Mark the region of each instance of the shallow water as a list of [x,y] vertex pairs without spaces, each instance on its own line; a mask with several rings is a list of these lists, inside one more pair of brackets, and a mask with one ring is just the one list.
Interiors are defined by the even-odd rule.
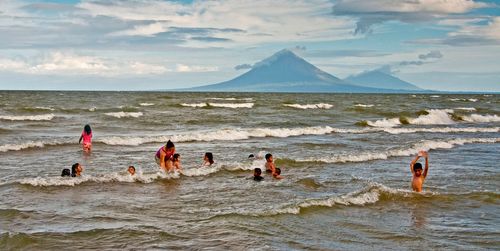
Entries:
[[[309,249],[316,250],[368,249],[403,250],[415,249],[494,250],[500,245],[500,173],[496,167],[500,157],[500,95],[410,95],[208,93],[92,92],[0,92],[0,248],[5,249],[162,249],[246,249],[269,250]],[[183,158],[184,175],[161,173],[154,162],[154,152],[170,138]],[[430,150],[430,170],[421,195],[410,191],[409,162],[420,149]],[[247,160],[250,153],[262,155],[271,151],[285,179],[278,181],[266,176],[262,183],[250,179],[254,167],[263,167],[264,160]],[[78,141],[83,125],[91,124],[93,131],[93,153],[89,156],[83,154]],[[84,167],[84,176],[77,178],[60,178],[60,171],[79,161]],[[200,168],[205,151],[214,152],[216,164],[209,168]],[[139,172],[135,178],[126,173],[127,165],[135,165]]]

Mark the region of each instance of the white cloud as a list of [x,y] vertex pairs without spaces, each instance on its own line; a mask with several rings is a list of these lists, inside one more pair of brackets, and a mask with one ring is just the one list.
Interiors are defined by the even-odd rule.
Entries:
[[[115,31],[109,34],[116,36],[153,36],[159,33],[167,31],[169,27],[182,28],[211,28],[210,37],[220,38],[209,43],[203,40],[189,40],[196,35],[184,34],[188,42],[183,46],[191,46],[195,47],[245,45],[265,42],[288,41],[292,40],[301,41],[338,40],[352,37],[351,30],[354,24],[350,19],[331,15],[332,2],[325,0],[278,0],[274,1],[260,0],[252,1],[223,0],[219,1],[195,1],[189,5],[175,2],[153,1],[144,2],[140,1],[122,2],[116,1],[110,2],[90,1],[79,3],[78,7],[85,9],[93,16],[105,16],[117,18],[127,21],[156,21],[152,24],[135,26],[131,29]],[[232,32],[238,30],[244,32]]]
[[449,37],[457,37],[461,36],[474,37],[478,37],[486,39],[496,40],[496,41],[500,42],[500,17],[495,17],[486,25],[468,25],[457,31],[449,33]]
[[198,66],[194,65],[190,66],[182,64],[177,64],[176,69],[177,72],[212,72],[217,71],[219,70],[217,66]]
[[33,57],[28,60],[0,58],[0,71],[30,74],[57,75],[99,75],[104,76],[133,75],[162,74],[173,71],[164,66],[134,61],[130,62],[127,61],[119,62],[115,60],[63,52],[51,52],[47,55]]

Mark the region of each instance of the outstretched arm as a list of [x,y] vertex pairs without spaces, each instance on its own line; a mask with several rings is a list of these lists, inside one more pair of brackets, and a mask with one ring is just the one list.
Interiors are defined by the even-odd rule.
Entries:
[[417,156],[414,158],[410,164],[410,167],[411,173],[414,173],[414,165],[418,160],[420,157],[420,151]]
[[428,172],[429,164],[428,159],[428,155],[429,154],[425,153],[425,168],[423,173],[423,177],[426,178]]

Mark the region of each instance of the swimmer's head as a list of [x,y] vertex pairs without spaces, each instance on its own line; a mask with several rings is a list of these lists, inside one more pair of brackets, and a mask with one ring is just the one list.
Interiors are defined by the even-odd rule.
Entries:
[[281,169],[280,168],[276,168],[275,170],[275,174],[278,175],[282,174],[281,173]]
[[82,170],[82,168],[80,164],[78,163],[76,163],[72,165],[71,171],[71,175],[72,177],[76,177]]
[[172,156],[174,157],[172,157],[174,162],[177,161],[179,161],[180,156],[181,155],[177,153]]
[[128,168],[128,172],[132,175],[134,175],[136,171],[135,167],[133,166],[129,166]]
[[204,156],[204,160],[207,161],[211,164],[215,163],[214,162],[213,158],[213,154],[210,152],[206,152]]
[[170,140],[168,140],[168,142],[166,144],[166,148],[169,149],[174,148],[175,147],[174,143]]
[[66,168],[62,170],[61,177],[71,176],[71,174],[70,169]]
[[422,173],[422,164],[420,163],[415,163],[413,167],[413,168],[415,175],[415,176],[419,177]]
[[265,159],[268,161],[272,161],[272,157],[273,157],[271,153],[267,153],[265,156]]
[[91,128],[89,124],[86,124],[84,127],[84,131],[88,134],[90,134],[92,132]]
[[250,159],[251,158],[255,158],[254,154],[251,154],[247,157]]
[[260,168],[255,168],[254,171],[254,176],[261,176],[261,174],[262,172]]

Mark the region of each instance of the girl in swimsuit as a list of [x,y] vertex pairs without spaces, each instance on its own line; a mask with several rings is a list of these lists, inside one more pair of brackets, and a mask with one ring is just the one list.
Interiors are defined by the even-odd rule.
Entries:
[[88,153],[91,151],[92,145],[92,130],[90,126],[88,124],[84,126],[84,130],[82,132],[81,136],[79,140],[79,143],[81,143],[83,138],[83,145],[82,143],[83,151],[87,153]]
[[172,160],[175,153],[175,148],[174,143],[169,140],[166,144],[166,145],[161,147],[156,153],[155,158],[156,162],[160,167],[166,171],[172,171],[173,167],[173,162]]

